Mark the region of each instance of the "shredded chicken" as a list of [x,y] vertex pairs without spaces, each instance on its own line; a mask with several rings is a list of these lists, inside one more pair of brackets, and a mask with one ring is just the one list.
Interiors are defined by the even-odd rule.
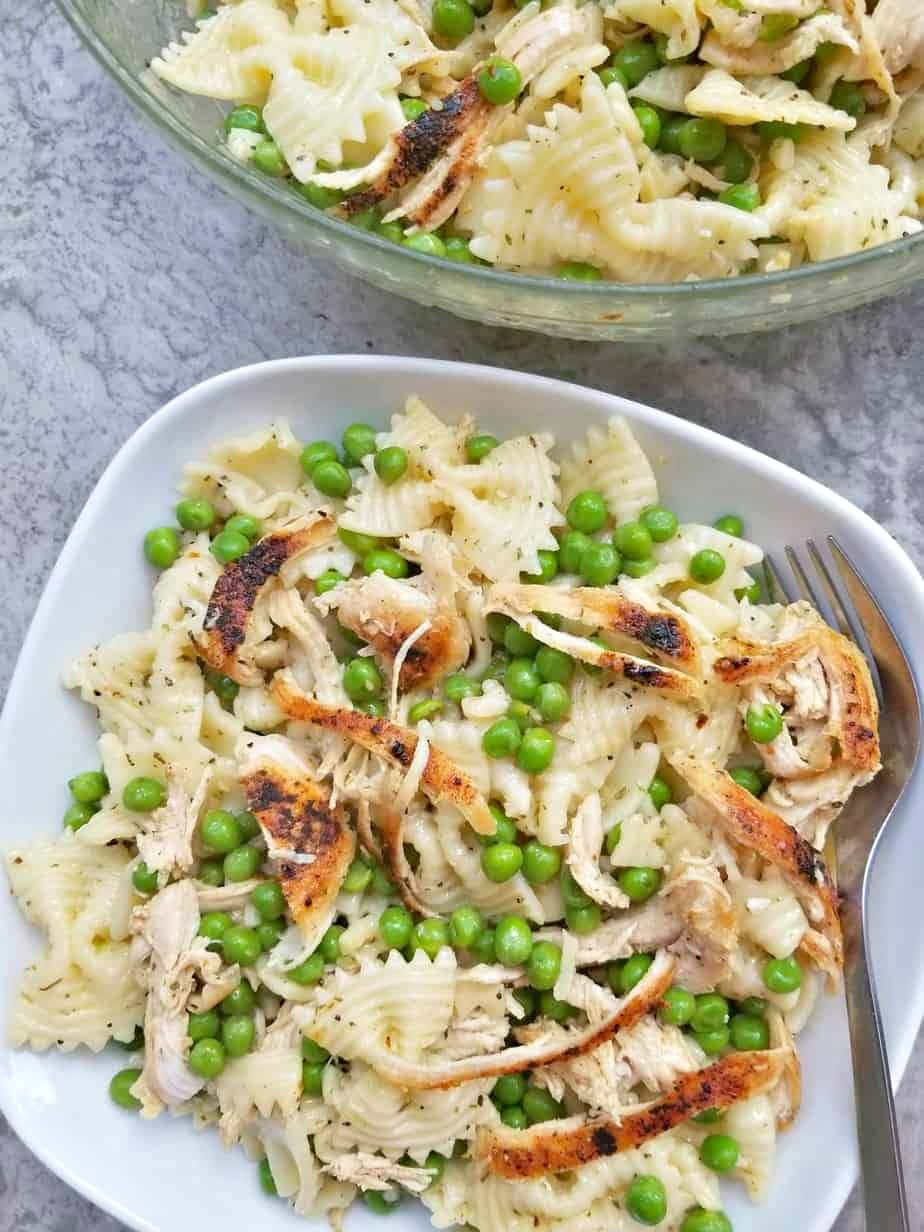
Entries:
[[895,76],[910,66],[924,70],[924,10],[918,0],[879,0],[873,12],[871,19],[876,38],[882,51],[885,64],[889,72]]
[[327,704],[348,705],[342,682],[342,670],[331,648],[322,624],[316,615],[310,611],[296,590],[276,590],[269,598],[268,611],[273,623],[289,632],[311,676],[311,689],[314,695]]
[[599,794],[593,792],[585,798],[575,813],[571,823],[567,860],[568,866],[575,881],[596,903],[615,909],[627,908],[630,901],[613,879],[600,868],[600,861],[604,840],[602,810]]
[[623,1066],[627,1076],[626,1086],[630,1088],[640,1083],[653,1093],[666,1090],[680,1077],[700,1069],[705,1061],[705,1056],[692,1039],[675,1026],[666,1026],[650,1015],[639,1020],[631,1030],[620,1034],[614,1042],[619,1063]]
[[433,1182],[433,1174],[425,1168],[402,1165],[381,1156],[359,1151],[338,1156],[324,1165],[322,1171],[340,1181],[352,1184],[364,1191],[388,1192],[398,1185],[412,1193],[419,1194]]
[[165,805],[140,818],[143,831],[137,838],[138,853],[149,869],[164,873],[188,873],[194,863],[193,840],[204,804],[208,796],[212,778],[212,767],[207,767],[201,777],[194,795],[190,798],[176,775],[168,774],[168,793]]

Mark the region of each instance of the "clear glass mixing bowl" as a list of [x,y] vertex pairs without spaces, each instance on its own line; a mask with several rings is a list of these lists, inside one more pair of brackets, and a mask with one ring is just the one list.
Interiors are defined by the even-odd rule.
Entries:
[[501,272],[486,267],[458,265],[421,255],[324,215],[283,185],[233,160],[218,143],[223,111],[216,103],[170,90],[146,69],[150,59],[191,24],[181,0],[57,0],[63,12],[98,59],[161,134],[228,192],[279,227],[293,245],[328,254],[344,269],[369,282],[427,306],[436,306],[467,318],[577,339],[640,341],[682,336],[752,332],[807,321],[852,308],[898,291],[924,275],[924,234],[846,257],[784,273],[680,284],[632,285],[605,282],[586,284]]

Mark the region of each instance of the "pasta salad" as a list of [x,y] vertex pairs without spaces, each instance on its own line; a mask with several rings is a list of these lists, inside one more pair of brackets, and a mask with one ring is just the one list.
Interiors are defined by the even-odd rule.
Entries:
[[150,66],[163,81],[185,91],[235,103],[224,122],[228,152],[267,175],[284,179],[312,205],[423,254],[570,279],[657,283],[781,271],[867,249],[920,231],[924,190],[924,19],[918,0],[744,0],[435,0],[235,0],[199,14],[195,29],[164,49]]
[[821,849],[844,802],[879,770],[876,701],[863,656],[808,605],[767,603],[757,571],[763,556],[734,513],[707,525],[684,522],[660,499],[655,471],[626,422],[616,417],[567,447],[540,433],[498,441],[467,415],[448,423],[413,396],[385,429],[351,423],[340,444],[299,441],[284,421],[217,445],[184,472],[175,523],[148,531],[143,552],[157,576],[150,627],[91,648],[68,669],[64,682],[98,712],[100,768],[74,774],[63,832],[6,854],[8,877],[23,914],[47,935],[43,953],[26,968],[9,1029],[17,1047],[102,1050],[111,1040],[139,1056],[112,1076],[109,1095],[126,1112],[187,1114],[254,1160],[262,1189],[336,1225],[355,1198],[383,1214],[413,1194],[440,1229],[467,1224],[482,1232],[600,1232],[657,1225],[665,1232],[730,1232],[718,1179],[738,1180],[756,1200],[771,1193],[777,1137],[799,1113],[802,1077],[795,1041],[825,985],[837,989],[844,960],[836,891]]

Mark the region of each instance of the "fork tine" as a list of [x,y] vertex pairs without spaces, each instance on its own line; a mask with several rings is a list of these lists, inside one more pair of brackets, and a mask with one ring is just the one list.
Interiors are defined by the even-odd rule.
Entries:
[[785,551],[786,557],[795,578],[802,597],[808,600],[821,614],[828,624],[834,624],[833,615],[824,599],[818,593],[807,573],[795,549],[787,544]]
[[763,564],[768,597],[771,602],[777,602],[781,600],[787,604],[792,602],[791,594],[787,590],[782,580],[778,569],[769,555],[765,555]]
[[[881,614],[879,607],[868,586],[836,539],[829,535],[827,539],[829,550],[843,581],[843,588],[847,596],[846,601],[841,593],[843,608],[854,640],[863,653],[867,661],[880,707],[884,704],[883,688],[880,673],[871,645],[863,615],[864,605],[869,612]],[[837,585],[832,577],[832,585]]]
[[839,591],[825,561],[813,539],[808,539],[805,544],[817,574],[824,587],[839,629],[843,635],[851,639],[859,645],[859,622],[852,618],[852,614]]

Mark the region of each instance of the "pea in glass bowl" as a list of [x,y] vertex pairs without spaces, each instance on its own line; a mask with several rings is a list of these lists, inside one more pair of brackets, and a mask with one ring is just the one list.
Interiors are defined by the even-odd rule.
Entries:
[[324,215],[285,185],[235,161],[219,143],[224,109],[213,101],[175,92],[150,73],[146,64],[170,41],[192,25],[182,0],[57,0],[63,12],[97,58],[161,134],[230,194],[279,227],[291,244],[331,256],[340,267],[373,284],[428,306],[435,306],[469,319],[577,339],[640,341],[700,335],[754,332],[807,321],[853,308],[898,291],[924,275],[924,233],[846,257],[783,273],[676,284],[629,285],[610,282],[580,283],[461,265],[422,255]]

